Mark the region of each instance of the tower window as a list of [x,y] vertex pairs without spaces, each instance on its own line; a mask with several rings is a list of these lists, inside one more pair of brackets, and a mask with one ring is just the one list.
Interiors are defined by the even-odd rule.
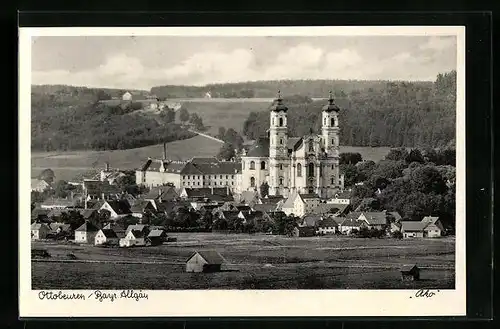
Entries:
[[335,124],[335,119],[333,118],[331,118],[331,126],[334,126]]
[[255,163],[256,162],[252,161],[250,163],[250,170],[255,170]]
[[324,123],[322,124],[326,125],[326,118],[324,118]]
[[251,187],[255,187],[255,179],[256,178],[252,177],[250,179],[250,185]]
[[283,126],[283,118],[279,118],[279,125],[280,127]]
[[283,139],[280,139],[280,145],[284,144],[283,143]]
[[314,152],[314,144],[312,140],[310,140],[309,143],[309,152]]
[[297,175],[298,177],[302,177],[302,166],[299,162],[299,164],[297,164]]
[[334,139],[332,139],[331,142],[332,145],[335,145]]
[[283,170],[283,165],[281,164],[279,164],[279,169],[282,170]]
[[336,184],[334,182],[334,178],[332,175],[331,180],[331,185],[332,185]]
[[309,163],[308,168],[308,175],[309,177],[313,177],[314,175],[314,165],[313,163]]
[[283,185],[283,179],[281,176],[279,179],[279,185]]
[[331,167],[332,170],[336,167],[332,164]]
[[266,165],[265,161],[262,161],[261,164],[261,170],[265,170],[266,168],[265,169]]

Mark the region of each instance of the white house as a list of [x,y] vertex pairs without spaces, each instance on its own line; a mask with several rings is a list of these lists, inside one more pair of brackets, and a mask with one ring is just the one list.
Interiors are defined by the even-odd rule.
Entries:
[[332,218],[328,218],[323,220],[318,224],[317,234],[335,234],[337,230],[337,222]]
[[320,197],[316,194],[304,194],[292,193],[287,199],[284,203],[281,209],[287,216],[292,214],[296,216],[301,217],[305,216],[305,215],[313,213],[320,203]]
[[336,204],[350,205],[350,201],[351,193],[346,191],[345,191],[340,193],[335,193],[334,197],[330,198],[332,199],[327,200],[327,203]]
[[427,237],[441,237],[445,229],[438,217],[427,216],[423,218],[421,222],[425,225],[424,230],[424,236]]
[[367,223],[364,221],[360,220],[346,219],[340,226],[340,233],[349,235],[356,231],[358,231],[362,228],[364,227],[368,227]]
[[131,93],[127,91],[128,92],[125,92],[122,96],[122,100],[129,101],[133,100],[132,99],[132,95]]
[[115,231],[111,229],[102,229],[97,232],[97,233],[94,240],[94,244],[97,245],[107,244],[118,245],[119,243],[119,239]]
[[35,179],[31,179],[31,191],[42,192],[43,192],[50,188],[50,184],[45,181],[46,180]]
[[129,204],[126,201],[122,200],[105,200],[99,209],[99,211],[104,210],[106,210],[110,212],[110,217],[113,218],[118,218],[127,216],[131,214],[132,214]]
[[50,231],[50,228],[44,223],[33,223],[31,226],[31,238],[32,240],[45,239],[47,235]]
[[403,238],[420,238],[424,237],[424,227],[425,227],[423,223],[419,221],[402,221],[401,224],[401,233],[403,234]]
[[142,246],[146,245],[145,244],[145,236],[143,232],[144,231],[134,230],[129,230],[125,237],[119,240],[119,243],[120,247]]
[[94,243],[95,241],[95,237],[97,233],[99,230],[99,228],[95,226],[95,225],[87,221],[75,230],[75,243]]
[[358,218],[358,220],[362,220],[366,222],[369,228],[375,228],[373,229],[383,230],[387,227],[388,223],[387,216],[385,211],[381,212],[362,212]]

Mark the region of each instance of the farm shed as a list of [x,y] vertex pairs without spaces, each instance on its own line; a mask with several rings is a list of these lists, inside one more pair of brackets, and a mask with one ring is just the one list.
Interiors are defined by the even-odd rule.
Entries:
[[402,221],[401,224],[401,232],[403,233],[403,237],[406,238],[420,238],[424,237],[424,227],[425,227],[423,223],[418,221]]
[[401,277],[402,281],[414,281],[419,280],[420,276],[420,269],[414,264],[410,264],[412,265],[405,265],[401,268],[400,273],[401,271]]
[[211,272],[217,272],[221,270],[221,266],[224,262],[224,258],[216,251],[198,251],[191,255],[188,259],[186,263],[186,272],[195,272],[197,273],[202,272],[206,273]]
[[293,231],[293,236],[296,237],[311,237],[315,235],[315,231],[316,231],[314,227],[309,227],[305,226],[303,227],[295,227]]
[[144,236],[145,238],[144,232],[137,230],[130,230],[126,235],[125,237],[119,240],[119,243],[120,247],[142,246],[146,245],[145,244],[145,241]]
[[148,234],[147,239],[147,241],[152,245],[159,245],[163,243],[166,239],[167,236],[165,231],[162,229],[154,229]]

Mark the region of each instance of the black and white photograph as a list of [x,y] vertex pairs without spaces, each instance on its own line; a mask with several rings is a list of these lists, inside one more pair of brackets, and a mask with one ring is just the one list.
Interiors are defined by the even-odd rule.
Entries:
[[[136,28],[111,29],[21,29],[21,76],[20,139],[24,160],[20,190],[24,196],[20,220],[21,272],[26,299],[57,312],[48,303],[50,299],[66,304],[67,311],[82,312],[69,305],[79,299],[98,300],[89,307],[100,312],[121,304],[105,302],[125,296],[140,306],[128,306],[127,313],[149,311],[138,303],[162,304],[161,294],[189,293],[191,306],[223,303],[229,306],[246,297],[247,305],[263,310],[262,302],[289,302],[302,305],[284,292],[316,300],[302,310],[306,313],[328,300],[337,311],[355,315],[358,302],[372,303],[367,312],[393,305],[410,314],[436,314],[431,305],[451,301],[438,311],[457,315],[464,311],[465,268],[464,143],[464,36],[462,27],[353,28],[191,28],[184,30]],[[182,297],[169,298],[172,308],[164,311],[182,313]],[[31,192],[27,192],[27,164],[31,173]],[[220,294],[216,303],[204,294]],[[402,302],[415,303],[405,308]]]

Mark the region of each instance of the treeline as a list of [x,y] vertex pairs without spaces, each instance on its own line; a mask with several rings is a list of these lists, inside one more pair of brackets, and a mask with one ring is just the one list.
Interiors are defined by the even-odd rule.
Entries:
[[[295,94],[306,95],[310,97],[327,97],[330,90],[337,90],[345,93],[349,93],[356,90],[372,89],[377,90],[383,89],[388,81],[376,80],[369,81],[357,80],[309,80],[305,79],[301,80],[286,80],[254,81],[236,83],[210,84],[203,86],[189,86],[169,85],[153,87],[150,92],[160,97],[173,98],[197,98],[204,97],[207,92],[210,92],[212,98],[264,98],[275,97],[278,90],[280,90],[285,94],[290,95]],[[420,86],[429,86],[431,82],[415,82]]]
[[[403,147],[391,150],[385,158],[377,163],[370,161],[364,161],[353,163],[354,156],[344,157],[344,161],[340,168],[345,177],[345,186],[353,188],[352,204],[357,211],[378,211],[383,210],[399,212],[404,219],[411,220],[420,220],[425,216],[439,216],[442,221],[453,229],[455,222],[455,215],[456,153],[454,149],[413,149],[409,151]],[[351,161],[346,162],[349,157]]]
[[76,86],[60,85],[31,85],[32,100],[34,98],[38,101],[43,101],[43,98],[53,105],[70,105],[91,103],[96,101],[110,99],[116,97],[121,98],[126,91],[142,94],[145,98],[150,92],[143,90],[132,90],[104,88],[92,88]]
[[[448,73],[438,75],[434,83],[387,82],[382,85],[360,89],[354,89],[349,92],[336,90],[336,102],[342,110],[339,114],[340,132],[340,145],[360,146],[421,147],[454,147],[455,143],[456,91],[456,70]],[[311,128],[316,132],[320,132],[321,126],[321,110],[326,101],[316,101],[308,103],[288,103],[288,124],[290,136],[301,136],[309,133]],[[250,113],[243,127],[243,134],[250,139],[255,139],[265,134],[269,126],[269,115],[267,111]]]
[[111,106],[96,102],[80,105],[68,106],[43,97],[35,97],[32,101],[31,134],[32,149],[45,151],[66,150],[105,150],[126,149],[140,147],[194,137],[195,134],[185,130],[179,125],[172,122],[171,110],[166,109],[166,114],[155,118],[133,113],[138,109],[134,102],[115,106]]

